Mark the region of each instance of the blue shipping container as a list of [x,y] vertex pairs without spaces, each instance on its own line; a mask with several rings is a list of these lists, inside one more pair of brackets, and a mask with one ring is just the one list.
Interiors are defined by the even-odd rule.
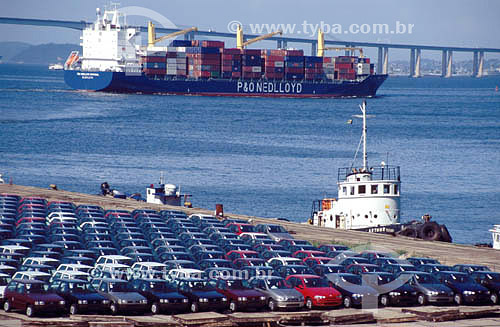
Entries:
[[146,68],[153,69],[164,69],[166,68],[166,64],[165,62],[159,63],[155,63],[150,62],[146,63]]

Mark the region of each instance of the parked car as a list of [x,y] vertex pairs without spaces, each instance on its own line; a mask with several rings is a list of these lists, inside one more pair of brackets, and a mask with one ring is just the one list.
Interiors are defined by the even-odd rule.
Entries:
[[298,265],[292,264],[294,265],[286,265],[280,266],[275,268],[275,272],[282,277],[285,278],[290,275],[306,274],[313,275],[314,273],[311,269],[311,268],[304,265]]
[[425,272],[427,272],[433,274],[440,271],[455,271],[452,266],[445,265],[439,264],[423,264],[418,267],[418,270]]
[[455,271],[467,273],[469,274],[476,271],[491,271],[490,268],[484,265],[461,264],[456,264],[458,265],[453,266],[453,268]]
[[374,288],[378,291],[381,305],[387,306],[413,305],[417,303],[417,290],[410,284],[410,279],[406,280],[406,278],[397,278],[395,274],[384,272],[376,272],[363,275],[364,280],[368,279],[370,285],[375,285]]
[[263,293],[253,289],[248,283],[249,282],[245,279],[234,277],[218,279],[215,283],[216,290],[227,298],[229,302],[229,308],[231,312],[247,310],[261,310],[267,306],[266,298]]
[[376,290],[365,283],[362,282],[361,276],[349,273],[336,273],[328,276],[328,280],[332,283],[332,286],[339,291],[342,295],[342,302],[344,307],[348,308],[356,306],[357,307],[361,306],[364,298],[372,297],[376,298],[371,302],[378,302],[378,293]]
[[257,276],[250,279],[249,284],[255,289],[263,293],[267,299],[267,304],[270,310],[274,311],[278,309],[299,309],[303,308],[305,300],[303,295],[287,283],[283,278],[275,276]]
[[409,261],[412,264],[417,267],[423,264],[440,264],[440,262],[438,260],[430,258],[414,257],[410,257],[405,260]]
[[342,303],[342,296],[340,292],[334,288],[330,286],[327,280],[319,276],[313,275],[291,275],[286,278],[287,282],[297,290],[302,293],[305,299],[305,305],[308,309],[312,309],[314,307],[327,307],[340,306]]
[[486,271],[475,271],[469,275],[477,282],[483,286],[489,289],[490,293],[490,298],[493,304],[498,304],[499,300],[500,292],[500,273],[496,272]]
[[263,233],[268,235],[269,237],[277,242],[278,242],[283,239],[293,239],[292,235],[286,230],[283,226],[275,224],[258,224],[255,228],[257,232]]
[[490,291],[485,287],[475,282],[466,272],[452,272],[444,271],[435,273],[436,278],[442,283],[454,291],[454,301],[458,306],[464,303],[471,304],[475,304],[488,302],[490,299]]
[[100,294],[110,301],[109,309],[114,316],[118,313],[130,313],[132,312],[143,313],[149,310],[147,299],[143,296],[131,289],[128,285],[126,280],[107,278],[100,279],[95,279],[91,282],[99,294]]
[[222,311],[228,309],[228,298],[216,291],[215,287],[210,284],[208,280],[204,279],[188,278],[186,279],[177,279],[177,288],[180,293],[189,299],[191,312],[206,311]]
[[141,278],[130,281],[129,283],[130,288],[139,293],[147,299],[150,306],[150,309],[153,314],[157,314],[163,312],[167,313],[176,312],[183,312],[189,310],[189,301],[187,297],[179,293],[174,285],[164,280],[160,279]]
[[60,314],[66,312],[66,304],[63,298],[49,290],[48,285],[44,282],[35,280],[21,279],[12,279],[7,286],[4,295],[4,311],[8,312],[12,310],[22,310],[29,317],[39,314],[54,313]]
[[428,303],[453,303],[454,294],[453,290],[439,282],[434,276],[428,273],[422,272],[403,272],[397,276],[408,279],[411,286],[415,288],[417,292],[417,301],[419,305],[425,305]]
[[51,290],[63,298],[66,303],[66,305],[69,309],[70,314],[89,313],[101,312],[102,313],[109,311],[109,306],[110,302],[103,296],[98,293],[87,280],[77,279],[55,279],[50,285]]
[[343,273],[345,267],[335,264],[317,264],[319,265],[315,265],[312,269],[315,275],[322,276],[333,273]]

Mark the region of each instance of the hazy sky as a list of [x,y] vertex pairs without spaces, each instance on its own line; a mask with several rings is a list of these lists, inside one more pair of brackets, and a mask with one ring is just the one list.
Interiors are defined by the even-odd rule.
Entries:
[[[418,1],[388,0],[379,1],[369,0],[343,1],[329,0],[273,0],[232,1],[228,0],[191,0],[131,1],[123,0],[119,2],[121,6],[140,6],[156,11],[180,26],[197,26],[203,29],[213,29],[226,32],[228,23],[234,20],[242,22],[246,30],[250,30],[250,24],[296,24],[296,31],[301,31],[301,37],[314,37],[310,34],[303,32],[304,21],[314,25],[323,23],[328,25],[339,24],[345,32],[352,24],[388,24],[390,29],[395,29],[397,20],[402,24],[413,24],[412,33],[395,34],[385,33],[330,34],[326,36],[344,40],[401,43],[500,48],[500,18],[500,0],[422,0]],[[0,16],[29,18],[94,21],[96,7],[102,7],[110,2],[101,0],[70,1],[50,0],[19,0],[15,1],[1,0]],[[80,32],[65,29],[0,24],[0,41],[22,41],[35,44],[46,43],[79,43]],[[391,51],[392,58],[408,58],[407,51]],[[425,52],[424,57],[441,58],[439,53]],[[131,17],[132,23],[143,23],[147,18]],[[274,45],[266,42],[259,45],[261,47],[270,47]],[[232,41],[227,40],[231,46]]]

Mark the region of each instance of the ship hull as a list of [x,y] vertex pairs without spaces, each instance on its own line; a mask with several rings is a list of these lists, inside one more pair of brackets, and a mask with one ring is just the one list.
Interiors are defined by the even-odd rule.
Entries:
[[380,86],[386,79],[388,75],[372,75],[361,81],[312,82],[308,81],[274,80],[257,79],[253,80],[237,79],[151,79],[143,75],[132,75],[121,72],[89,72],[74,70],[66,70],[64,76],[66,84],[74,89],[82,90],[122,93],[171,94],[178,95],[227,96],[260,97],[291,97],[304,98],[308,97],[319,98],[342,97],[373,97]]

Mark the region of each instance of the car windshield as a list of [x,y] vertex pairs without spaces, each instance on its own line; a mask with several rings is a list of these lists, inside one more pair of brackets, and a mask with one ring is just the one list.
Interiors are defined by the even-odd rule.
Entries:
[[500,282],[500,273],[489,273],[485,275],[487,276],[487,277],[490,281],[499,282]]
[[471,280],[470,276],[466,275],[458,274],[450,274],[447,278],[447,279],[457,283],[470,283],[471,281]]
[[282,226],[278,225],[272,225],[268,226],[268,232],[273,233],[287,233],[287,232]]
[[311,288],[328,287],[328,283],[327,280],[319,278],[304,278],[303,280],[306,286],[306,287]]
[[241,225],[239,226],[242,232],[254,232],[255,230],[254,226],[252,225]]
[[241,289],[251,289],[250,285],[248,284],[247,280],[227,280],[226,283],[228,289],[236,289],[234,290]]
[[126,265],[131,265],[132,260],[128,259],[118,259],[117,258],[116,263]]
[[192,281],[188,283],[189,287],[193,290],[200,291],[209,291],[214,289],[213,286],[206,281]]
[[270,289],[291,289],[292,287],[283,279],[269,279],[267,280],[266,281],[267,287]]
[[422,274],[414,274],[415,279],[420,283],[423,284],[438,284],[438,282],[432,275]]
[[170,291],[174,291],[174,287],[172,285],[165,281],[156,281],[154,282],[150,282],[149,284],[149,288],[152,290],[157,291],[161,291],[165,292]]
[[361,276],[355,275],[351,275],[353,276],[343,276],[340,278],[342,282],[347,283],[355,284],[360,285],[362,284],[362,281]]
[[37,283],[35,284],[26,284],[26,294],[45,293],[46,293],[48,289],[48,285],[46,284]]
[[109,286],[109,291],[112,292],[127,292],[128,290],[126,283],[122,282],[112,282],[108,284]]
[[75,293],[91,292],[95,292],[95,290],[90,283],[84,283],[82,282],[78,283],[74,283],[70,282],[69,284],[68,282],[68,288],[70,292]]

